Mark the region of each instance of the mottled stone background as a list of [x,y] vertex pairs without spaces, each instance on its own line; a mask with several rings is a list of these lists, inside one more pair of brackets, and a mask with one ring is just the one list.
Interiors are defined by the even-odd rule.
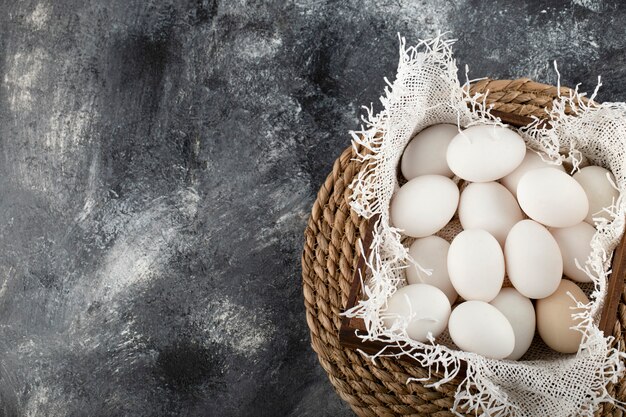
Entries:
[[460,66],[469,65],[471,77],[509,78],[527,76],[543,82],[555,83],[552,61],[557,59],[564,83],[593,91],[599,74],[603,76],[602,100],[626,100],[626,7],[603,1],[436,0],[292,1],[0,0],[0,416],[348,416],[352,414],[335,394],[311,349],[302,302],[299,264],[303,230],[317,190],[338,154],[350,143],[347,131],[358,126],[361,105],[376,103],[388,75],[392,80],[398,58],[398,31],[410,42],[448,30],[459,40],[455,48]]

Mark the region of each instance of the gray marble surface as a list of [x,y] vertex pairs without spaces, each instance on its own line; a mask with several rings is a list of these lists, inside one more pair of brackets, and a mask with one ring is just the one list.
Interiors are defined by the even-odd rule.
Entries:
[[0,416],[348,416],[352,413],[335,394],[310,347],[301,292],[299,260],[306,220],[317,190],[338,155],[349,143],[348,130],[358,127],[360,106],[376,102],[384,87],[383,76],[393,77],[398,57],[398,31],[410,42],[447,30],[459,40],[454,49],[460,65],[469,64],[470,77],[512,78],[525,76],[554,84],[553,60],[558,60],[563,84],[594,90],[598,74],[603,76],[602,100],[625,100],[626,6],[595,0],[555,1],[318,1],[314,0],[270,1],[0,0]]

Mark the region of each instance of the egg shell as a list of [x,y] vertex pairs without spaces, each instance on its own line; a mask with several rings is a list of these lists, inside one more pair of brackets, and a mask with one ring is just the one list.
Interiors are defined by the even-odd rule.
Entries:
[[563,269],[563,262],[557,242],[547,229],[537,222],[530,220],[522,220],[513,227],[507,237],[504,250],[507,274],[514,287],[523,295],[529,298],[538,299],[550,296],[557,288],[562,277]]
[[588,201],[585,192],[578,182],[565,173],[554,168],[542,168],[529,171],[523,175],[519,182],[517,190],[517,197],[522,210],[532,219],[547,226],[556,227],[569,227],[581,222],[585,219],[589,209]]
[[[586,194],[589,202],[589,209],[584,221],[592,225],[595,225],[593,218],[604,218],[611,221],[611,216],[602,209],[611,206],[615,200],[619,197],[619,192],[611,183],[615,184],[615,177],[610,171],[598,166],[588,166],[575,173],[573,177],[581,186]],[[607,178],[610,177],[611,181]]]
[[387,301],[387,308],[382,313],[384,326],[391,330],[396,325],[402,328],[404,323],[408,324],[406,328],[409,337],[417,341],[426,342],[430,332],[434,338],[441,334],[446,327],[451,310],[451,306],[445,294],[436,287],[425,284],[411,284],[398,289]]
[[460,131],[456,125],[448,124],[439,124],[428,127],[414,136],[404,150],[401,162],[401,171],[405,179],[409,180],[418,176],[431,174],[452,177],[453,173],[448,166],[446,159],[447,147],[452,139]]
[[453,239],[448,252],[448,272],[453,286],[460,296],[467,300],[479,300],[489,302],[499,293],[503,283],[505,272],[505,266],[503,252],[497,240],[489,233],[480,229],[469,229],[461,232]]
[[445,226],[453,216],[458,206],[459,190],[455,183],[449,178],[438,175],[424,175],[412,179],[398,189],[391,202],[390,211],[391,222],[393,226],[403,230],[406,235],[414,237],[425,237],[433,234]]
[[497,308],[507,319],[511,325],[515,336],[515,346],[513,352],[505,358],[518,361],[526,352],[530,346],[534,338],[536,321],[535,316],[535,311],[532,302],[513,288],[503,288],[496,298],[489,303]]
[[503,313],[493,306],[485,302],[473,300],[465,302],[457,306],[451,313],[448,324],[449,334],[456,345],[463,350],[476,353],[492,359],[503,359],[511,355],[515,347],[515,338],[513,328]]
[[505,187],[498,183],[494,182],[487,182],[485,183],[471,183],[461,193],[458,212],[460,221],[464,229],[481,229],[485,230],[491,234],[497,239],[501,246],[503,246],[509,231],[515,224],[523,219],[523,214],[517,202],[513,196]]
[[567,293],[569,292],[578,301],[587,304],[589,301],[587,297],[579,287],[571,281],[563,279],[560,283],[556,291],[549,297],[537,301],[536,306],[537,329],[542,339],[549,347],[558,352],[565,353],[576,353],[582,340],[582,333],[576,330],[569,329],[578,323],[579,319],[573,319],[571,315],[585,311],[576,307],[576,303]]
[[429,236],[421,239],[416,239],[409,248],[409,254],[422,268],[430,270],[431,274],[429,275],[421,270],[415,265],[410,263],[406,271],[407,280],[409,284],[414,284],[423,283],[435,286],[445,293],[451,304],[453,304],[457,298],[457,293],[452,285],[448,274],[447,263],[448,252],[450,245],[447,241],[437,236]]
[[577,259],[579,263],[583,268],[591,253],[591,241],[596,232],[596,228],[585,222],[578,223],[580,224],[565,228],[554,228],[550,230],[558,245],[562,256],[564,267],[563,266],[564,274],[569,278],[580,283],[589,282],[593,280],[583,271],[577,268],[575,260]]
[[507,188],[514,196],[517,196],[517,188],[519,181],[524,174],[532,170],[541,168],[552,167],[565,173],[565,168],[561,165],[555,165],[543,160],[539,154],[531,150],[527,150],[524,158],[520,165],[512,172],[501,179],[501,184]]
[[514,131],[505,127],[494,125],[478,125],[470,127],[456,135],[449,144],[447,151],[447,161],[450,168],[455,174],[466,181],[477,182],[485,182],[494,181],[507,175],[517,168],[525,156],[526,148],[522,137]]

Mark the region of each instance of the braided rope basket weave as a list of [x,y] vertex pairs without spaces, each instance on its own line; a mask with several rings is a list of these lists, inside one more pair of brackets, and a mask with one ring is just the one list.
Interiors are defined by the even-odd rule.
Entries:
[[[339,396],[350,405],[357,415],[370,417],[405,416],[453,416],[451,409],[457,387],[452,383],[443,384],[437,388],[427,387],[415,382],[406,383],[408,378],[426,378],[429,370],[395,359],[379,358],[375,364],[356,351],[340,345],[339,334],[342,318],[341,313],[346,306],[359,256],[357,241],[366,237],[368,221],[351,210],[348,202],[352,192],[348,187],[360,168],[353,149],[349,146],[334,163],[332,171],[318,192],[305,233],[305,240],[302,258],[303,286],[307,322],[310,329],[312,346]],[[525,79],[512,80],[482,80],[470,86],[472,93],[488,93],[486,100],[497,111],[516,115],[544,117],[545,112],[559,92],[556,87],[538,83]],[[616,342],[624,349],[624,329],[626,325],[626,288],[621,296],[612,332]],[[621,401],[626,400],[626,379],[621,379],[617,384],[607,387],[610,394]],[[596,412],[596,416],[624,416],[623,412],[611,404],[604,403]],[[561,87],[561,94],[565,94],[570,90]]]

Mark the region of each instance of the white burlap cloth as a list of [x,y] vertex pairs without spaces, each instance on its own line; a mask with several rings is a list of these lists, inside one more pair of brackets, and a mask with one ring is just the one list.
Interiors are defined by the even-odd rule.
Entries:
[[[451,50],[452,42],[438,37],[408,48],[402,38],[396,81],[388,84],[381,99],[384,109],[375,116],[369,108],[361,132],[352,132],[354,144],[359,144],[372,151],[360,154],[358,158],[367,164],[351,185],[353,192],[352,208],[365,218],[381,215],[375,226],[372,246],[367,262],[371,270],[364,287],[366,295],[347,315],[364,319],[368,331],[364,338],[384,341],[402,348],[406,355],[411,355],[426,368],[443,372],[443,378],[423,382],[435,385],[447,382],[457,375],[461,361],[467,362],[466,376],[456,392],[453,412],[463,408],[484,416],[558,416],[591,415],[598,402],[615,401],[607,394],[606,385],[611,381],[616,382],[624,369],[624,353],[609,347],[612,337],[606,337],[597,326],[600,311],[606,294],[611,255],[624,231],[625,200],[620,197],[609,210],[612,220],[600,222],[592,244],[592,256],[587,264],[581,265],[594,280],[587,290],[591,301],[579,316],[583,319],[577,329],[584,333],[582,347],[576,355],[564,355],[553,352],[536,339],[523,361],[492,360],[473,353],[459,351],[445,334],[435,341],[421,343],[411,340],[402,329],[384,329],[381,317],[386,307],[386,301],[404,282],[404,270],[410,261],[404,235],[389,225],[389,204],[394,191],[398,186],[397,167],[406,144],[415,133],[432,124],[455,123],[463,127],[484,123],[500,123],[481,102],[470,96],[460,83]],[[626,103],[606,103],[594,106],[578,105],[578,91],[574,95],[556,100],[549,114],[551,128],[542,128],[538,122],[519,130],[529,147],[545,153],[557,164],[568,158],[575,168],[586,157],[591,164],[603,166],[614,173],[622,197],[626,186]],[[566,104],[577,110],[575,115],[565,115]],[[446,238],[455,235],[452,226]],[[389,353],[382,351],[371,360]]]

